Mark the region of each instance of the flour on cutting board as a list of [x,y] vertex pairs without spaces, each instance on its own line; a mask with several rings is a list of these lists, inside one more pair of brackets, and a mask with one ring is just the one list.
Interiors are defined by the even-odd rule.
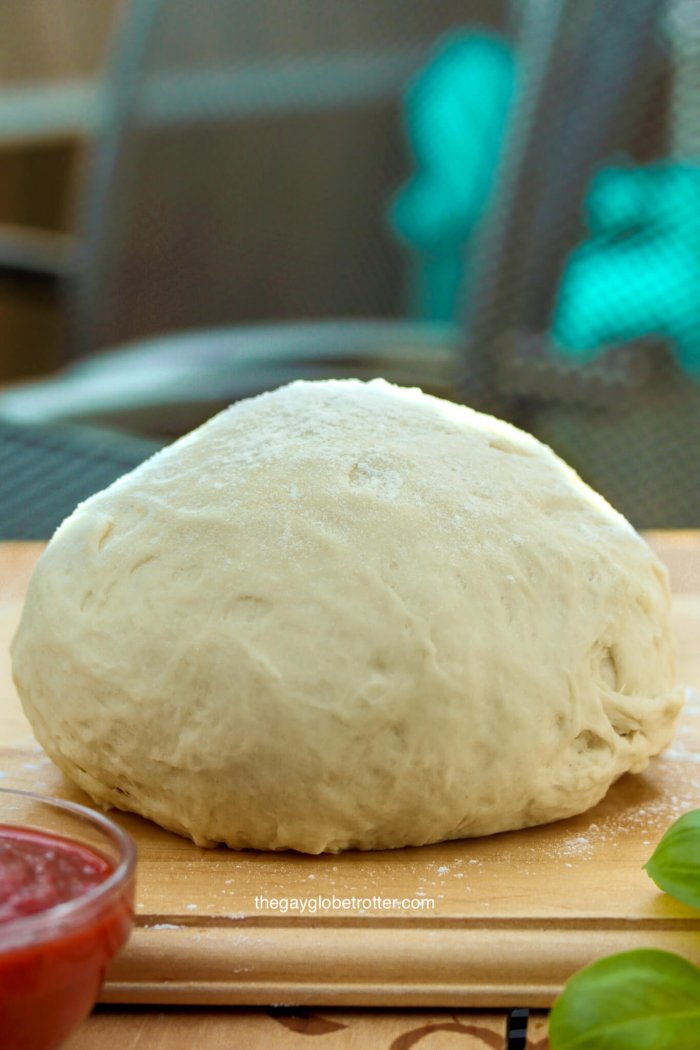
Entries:
[[[534,873],[542,860],[560,861],[566,869],[575,869],[578,862],[591,860],[601,847],[614,850],[631,835],[639,839],[645,848],[654,846],[668,826],[683,814],[697,807],[700,796],[700,776],[690,778],[688,774],[693,772],[692,765],[700,765],[700,753],[682,750],[676,737],[677,748],[668,749],[655,762],[687,762],[692,764],[680,773],[673,793],[660,794],[637,805],[629,804],[621,812],[609,813],[595,811],[595,817],[585,824],[585,814],[576,819],[576,827],[567,833],[562,826],[560,837],[544,842],[538,828],[515,833],[512,849],[503,844],[496,857],[458,857],[447,863],[428,863],[426,877],[417,877],[421,887],[443,885],[448,878],[463,879],[472,872],[487,869],[492,862],[517,865],[522,874]],[[678,735],[696,732],[692,726],[681,726]],[[469,892],[468,882],[460,885],[460,893]],[[528,844],[528,834],[534,834],[536,840]],[[422,887],[417,895],[425,895]]]

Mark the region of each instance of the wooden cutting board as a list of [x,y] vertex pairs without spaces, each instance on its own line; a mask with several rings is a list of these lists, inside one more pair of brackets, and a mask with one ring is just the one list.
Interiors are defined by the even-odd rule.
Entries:
[[[664,830],[683,812],[700,806],[700,532],[649,537],[671,569],[680,678],[693,688],[672,748],[642,775],[623,777],[598,807],[575,819],[515,833],[420,848],[328,856],[204,850],[135,816],[112,813],[136,840],[139,851],[136,926],[130,941],[111,969],[103,1001],[140,1003],[455,1006],[549,1006],[567,978],[584,964],[617,950],[654,946],[677,951],[700,964],[700,915],[659,892],[641,868]],[[62,777],[34,741],[12,686],[7,648],[18,619],[26,581],[41,548],[34,544],[0,544],[0,771],[3,786],[18,786],[81,801],[88,800]],[[304,915],[271,903],[280,900],[306,902]],[[435,907],[399,903],[432,900]],[[332,902],[326,911],[318,899]]]

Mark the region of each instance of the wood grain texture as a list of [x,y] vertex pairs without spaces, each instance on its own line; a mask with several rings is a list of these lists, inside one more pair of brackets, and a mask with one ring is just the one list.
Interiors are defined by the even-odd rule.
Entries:
[[[253,1004],[465,1007],[548,1006],[572,972],[601,955],[634,947],[655,946],[677,951],[700,963],[700,916],[658,892],[641,868],[664,830],[681,812],[700,806],[700,699],[692,693],[673,745],[641,775],[623,777],[599,806],[578,818],[520,832],[414,849],[328,856],[204,850],[131,814],[115,815],[135,839],[140,850],[136,929],[111,970],[104,1000],[124,1003]],[[11,685],[6,647],[19,615],[20,595],[39,548],[10,544],[0,551],[0,760],[5,783],[86,801],[80,792],[64,780],[35,742]],[[700,591],[691,586],[700,565],[700,536],[653,536],[653,545],[672,566],[672,582],[681,581],[673,609],[681,679],[700,691]],[[368,898],[370,905],[308,910],[317,899]],[[378,907],[374,899],[434,900],[434,908]],[[293,901],[306,902],[304,915],[290,909]],[[286,914],[273,901],[287,901]]]
[[[66,1044],[64,1050],[98,1050],[113,1045],[122,1050],[230,1050],[235,1047],[251,1050],[266,1050],[270,1047],[304,1050],[314,1046],[331,1047],[335,1050],[366,1050],[371,1047],[386,1050],[406,1050],[454,1046],[456,1050],[503,1050],[505,1034],[505,1016],[462,1011],[317,1010],[283,1009],[254,1010],[237,1008],[211,1010],[185,1009],[151,1010],[100,1008]],[[542,1026],[532,1022],[533,1038],[528,1044],[528,1050],[544,1050]]]

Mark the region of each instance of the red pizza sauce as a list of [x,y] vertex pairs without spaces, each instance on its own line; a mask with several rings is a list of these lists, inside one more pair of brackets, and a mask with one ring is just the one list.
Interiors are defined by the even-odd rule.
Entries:
[[111,863],[98,854],[78,843],[32,830],[0,826],[0,923],[38,912],[78,897],[106,879],[113,870]]
[[4,1050],[48,1050],[58,1046],[88,1014],[100,990],[107,964],[128,937],[133,911],[133,885],[131,881],[113,893],[93,894],[94,900],[84,897],[105,882],[114,870],[112,863],[99,853],[75,841],[37,831],[0,825],[0,1047]]

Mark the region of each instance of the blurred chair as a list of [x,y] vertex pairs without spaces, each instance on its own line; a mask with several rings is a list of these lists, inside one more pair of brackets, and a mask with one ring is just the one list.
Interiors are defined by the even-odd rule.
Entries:
[[[396,118],[399,84],[424,61],[438,26],[420,21],[428,10],[461,23],[476,5],[373,2],[371,31],[363,3],[329,21],[327,3],[284,3],[284,26],[293,14],[295,32],[278,40],[270,14],[276,4],[241,5],[250,16],[235,43],[252,59],[235,73],[226,68],[180,70],[171,79],[158,64],[154,82],[141,75],[150,65],[146,42],[188,63],[196,34],[213,30],[203,12],[231,10],[232,4],[187,5],[134,0],[143,18],[180,17],[179,29],[140,35],[111,147],[103,152],[103,182],[97,178],[88,209],[104,238],[92,258],[75,348],[99,348],[115,325],[142,327],[149,299],[164,307],[168,328],[189,328],[198,309],[229,310],[234,296],[244,313],[262,285],[270,288],[268,318],[276,313],[321,317],[324,313],[385,315],[382,323],[339,321],[324,324],[184,332],[86,359],[51,384],[0,396],[0,417],[99,420],[167,437],[223,404],[297,376],[374,375],[411,382],[501,414],[544,438],[640,527],[700,525],[700,486],[696,484],[700,397],[657,336],[601,348],[596,359],[581,361],[561,355],[550,336],[561,276],[567,259],[586,235],[581,207],[593,175],[623,152],[639,165],[677,151],[678,106],[669,106],[678,51],[666,20],[680,0],[524,0],[511,6],[508,35],[517,56],[516,88],[487,211],[478,226],[467,290],[456,326],[413,325],[386,318],[398,311],[401,266],[384,239],[381,210],[388,200],[367,199],[353,160],[358,150],[384,171],[387,129]],[[178,249],[161,230],[162,189],[154,162],[175,166],[184,134],[192,160],[206,158],[200,183],[188,182],[181,199]],[[230,180],[255,157],[241,200],[227,200],[229,218],[209,227],[201,202],[221,194],[221,172]],[[312,182],[282,163],[323,143]],[[339,49],[324,65],[309,57],[320,25]],[[388,67],[385,35],[400,11],[407,33]],[[113,269],[130,237],[144,266],[137,274]],[[349,116],[364,108],[381,115],[381,132],[358,131]],[[305,136],[296,117],[314,98],[319,123]],[[261,58],[274,44],[284,56],[281,80]],[[145,133],[153,149],[135,163],[132,149]],[[323,249],[304,248],[310,223]],[[312,299],[295,282],[307,267]],[[145,190],[147,206],[134,206],[131,190]],[[231,150],[218,146],[224,126],[233,136]],[[225,279],[209,285],[209,265]],[[207,145],[202,127],[217,134]],[[375,47],[368,64],[367,39]],[[265,145],[255,135],[270,132]]]
[[0,418],[18,425],[44,425],[63,422],[101,426],[163,441],[179,436],[230,403],[300,378],[383,377],[406,386],[418,386],[441,397],[457,397],[457,365],[461,334],[456,326],[380,320],[257,325],[187,331],[146,340],[82,359],[46,381],[33,382],[0,393]]
[[[631,329],[631,288],[622,269],[609,276],[601,308],[617,301],[621,322],[606,329],[618,337],[582,350],[557,344],[553,335],[563,275],[589,235],[584,204],[600,173],[613,169],[622,159],[629,168],[666,160],[680,167],[699,164],[697,127],[700,114],[700,8],[686,0],[624,0],[612,5],[599,0],[545,0],[521,5],[519,89],[504,151],[495,199],[482,226],[467,311],[467,356],[482,363],[477,373],[484,392],[483,402],[543,438],[639,527],[700,527],[700,384],[681,369],[682,352],[660,327],[624,340],[622,333]],[[648,232],[628,223],[608,237],[612,255],[618,243]],[[666,287],[650,280],[635,292],[648,298],[666,295]]]
[[[63,291],[68,317],[64,372],[59,377],[4,392],[0,424],[0,536],[47,537],[73,504],[136,463],[161,443],[198,424],[224,404],[301,375],[387,374],[402,382],[426,384],[442,394],[450,393],[453,335],[443,326],[421,326],[381,320],[211,329],[222,323],[262,318],[400,317],[403,297],[402,257],[382,222],[386,200],[403,166],[398,114],[403,86],[441,31],[460,24],[465,12],[463,0],[397,3],[392,0],[360,0],[352,6],[320,0],[204,0],[196,5],[180,0],[123,0],[121,21],[100,97],[100,116],[76,194],[75,238],[17,229],[0,229],[0,271],[16,279],[55,281]],[[185,329],[181,334],[154,339],[103,355],[94,352],[129,338]],[[487,0],[473,0],[469,15],[487,14]]]
[[0,541],[23,540],[48,540],[54,531],[79,503],[136,466],[160,447],[158,442],[84,425],[60,424],[27,425],[0,418]]
[[17,230],[0,242],[0,266],[55,275],[64,288],[69,309],[65,359],[81,357],[98,349],[168,330],[262,320],[337,317],[400,317],[404,313],[405,261],[384,222],[385,203],[406,167],[399,131],[401,96],[405,83],[425,59],[436,37],[468,20],[505,23],[506,6],[486,0],[403,0],[357,0],[351,5],[331,0],[178,0],[125,0],[100,98],[100,119],[76,192],[75,240],[20,239]]

